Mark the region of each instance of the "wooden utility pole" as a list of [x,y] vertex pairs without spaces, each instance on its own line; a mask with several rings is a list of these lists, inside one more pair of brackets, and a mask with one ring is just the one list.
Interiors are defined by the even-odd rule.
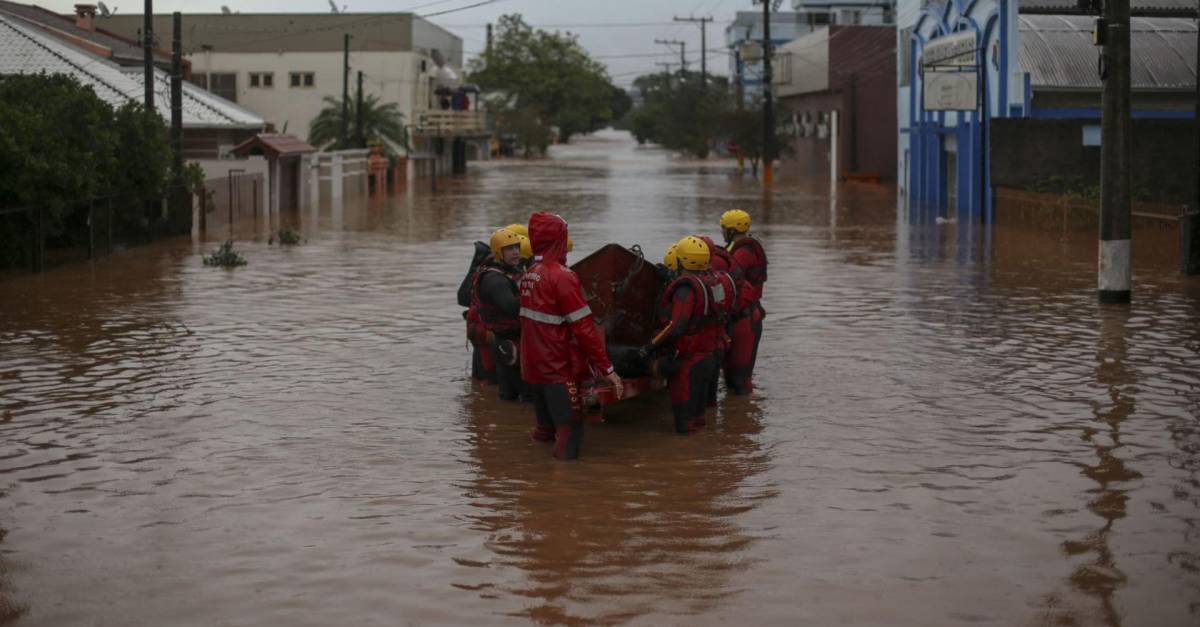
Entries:
[[683,18],[675,16],[673,21],[682,22],[691,22],[700,24],[701,36],[701,86],[702,90],[706,89],[707,76],[706,65],[706,55],[707,51],[706,44],[706,29],[707,23],[713,21],[713,17],[701,18],[697,18],[693,17]]
[[173,233],[191,232],[191,192],[185,189],[184,175],[182,101],[182,20],[180,12],[172,12],[172,58],[170,86],[172,166],[171,188],[167,195],[170,216],[169,227]]
[[772,94],[772,82],[773,78],[771,58],[770,15],[770,0],[762,0],[763,8],[763,41],[762,46],[763,64],[763,93],[764,97],[763,106],[763,131],[764,135],[763,146],[763,184],[768,186],[773,183],[772,159],[774,155],[773,145],[774,133],[774,120]]
[[1131,133],[1132,129],[1131,106],[1130,0],[1105,0],[1104,7],[1106,33],[1102,55],[1102,126],[1101,205],[1098,271],[1098,297],[1102,303],[1129,303],[1131,299]]
[[686,71],[686,60],[685,53],[686,43],[682,41],[678,40],[654,39],[655,43],[671,46],[679,46],[680,52],[680,59],[681,73]]
[[144,97],[144,103],[147,110],[151,112],[155,111],[154,96],[153,38],[153,0],[145,0],[144,4],[143,27],[143,52],[145,92]]
[[349,95],[348,91],[350,66],[349,61],[350,34],[344,34],[344,50],[342,114],[340,140],[340,148],[346,148],[348,140]]

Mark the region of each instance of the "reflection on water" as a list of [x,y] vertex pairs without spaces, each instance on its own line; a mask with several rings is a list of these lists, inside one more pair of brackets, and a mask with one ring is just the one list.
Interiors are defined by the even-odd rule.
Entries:
[[[1157,250],[1136,250],[1134,306],[1124,311],[1095,305],[1095,238],[931,221],[897,206],[893,190],[870,186],[783,180],[770,194],[723,163],[679,160],[610,132],[556,149],[548,161],[473,164],[469,174],[387,198],[313,208],[239,227],[239,247],[251,265],[231,271],[201,267],[200,257],[213,242],[166,241],[79,266],[0,283],[0,528],[0,618],[18,611],[17,625],[619,624],[1014,624],[1195,625],[1200,617],[1200,283],[1179,278]],[[709,428],[693,438],[674,435],[664,397],[632,400],[586,432],[583,463],[559,464],[527,436],[534,418],[528,406],[503,404],[467,380],[461,317],[452,300],[475,240],[536,210],[557,211],[570,222],[578,256],[614,240],[657,252],[687,232],[715,234],[718,215],[735,205],[750,210],[772,260],[755,397],[725,399]],[[281,249],[268,238],[281,223],[300,230],[307,243]]]

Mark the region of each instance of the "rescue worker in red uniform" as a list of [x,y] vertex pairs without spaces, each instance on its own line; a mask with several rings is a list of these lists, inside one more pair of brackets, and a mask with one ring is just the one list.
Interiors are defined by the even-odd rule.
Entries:
[[576,274],[565,266],[567,247],[567,224],[560,216],[539,211],[530,217],[529,236],[534,254],[534,263],[522,277],[520,283],[520,308],[521,328],[520,357],[525,381],[532,387],[537,423],[533,438],[540,441],[554,441],[553,455],[560,460],[578,459],[580,453],[584,414],[579,392],[581,366],[588,365],[611,383],[617,399],[623,395],[623,386],[608,357],[601,334],[596,327]]
[[687,236],[675,244],[673,260],[669,249],[663,264],[668,265],[673,261],[678,274],[663,290],[658,305],[659,314],[665,325],[649,344],[639,349],[639,355],[645,360],[657,352],[666,351],[675,363],[667,380],[676,432],[687,435],[705,425],[707,391],[717,365],[714,355],[717,341],[713,328],[715,324],[709,287],[703,278],[709,267],[710,254],[706,243],[693,236]]
[[477,312],[485,331],[486,346],[495,362],[499,399],[511,401],[528,395],[524,388],[518,363],[517,346],[520,333],[518,283],[522,273],[519,267],[521,245],[520,236],[506,228],[497,230],[490,238],[491,257],[482,263],[475,276],[472,305]]
[[720,220],[727,248],[734,261],[733,275],[735,279],[744,280],[743,288],[744,306],[735,315],[730,328],[731,345],[725,360],[724,369],[727,389],[737,395],[750,394],[753,390],[752,377],[762,333],[762,322],[766,314],[761,304],[763,287],[767,279],[768,260],[761,243],[749,234],[751,216],[740,208],[724,212]]
[[720,368],[730,347],[730,325],[736,313],[750,304],[745,300],[748,286],[744,280],[739,281],[733,277],[734,262],[730,253],[707,236],[698,236],[708,247],[710,254],[710,273],[708,279],[718,317],[716,359],[718,366],[713,373],[707,394],[707,405],[714,408],[717,403],[717,394],[720,377]]
[[486,331],[476,309],[472,306],[474,285],[478,268],[492,254],[489,245],[477,240],[474,244],[474,253],[468,272],[461,283],[457,293],[457,303],[466,309],[463,313],[466,329],[467,340],[472,345],[472,378],[483,383],[497,383],[494,361],[489,350],[487,350]]

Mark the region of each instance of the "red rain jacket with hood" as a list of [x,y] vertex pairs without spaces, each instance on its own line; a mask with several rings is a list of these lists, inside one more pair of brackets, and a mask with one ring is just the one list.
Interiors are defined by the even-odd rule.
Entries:
[[604,375],[612,374],[613,368],[582,291],[578,276],[565,266],[567,245],[567,224],[560,216],[539,212],[532,215],[528,224],[530,242],[535,256],[535,262],[520,279],[521,330],[520,359],[523,380],[532,384],[563,383],[579,380],[580,362],[585,360]]

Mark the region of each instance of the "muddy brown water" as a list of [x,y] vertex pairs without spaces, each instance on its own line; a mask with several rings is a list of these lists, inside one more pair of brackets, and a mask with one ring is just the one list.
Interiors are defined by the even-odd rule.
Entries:
[[[1094,302],[1095,237],[911,223],[889,190],[849,186],[832,202],[822,186],[784,182],[765,200],[755,182],[732,177],[727,163],[683,163],[610,132],[555,150],[550,161],[472,164],[469,176],[378,202],[290,215],[308,242],[286,250],[243,232],[238,245],[250,265],[229,272],[200,265],[212,242],[170,241],[0,284],[0,612],[18,625],[406,625],[445,624],[822,625],[1198,625],[1200,610],[1200,282],[1178,278],[1157,245],[1140,248],[1132,308],[1104,308]],[[772,260],[765,304],[769,311],[754,397],[724,399],[708,430],[691,438],[673,435],[664,397],[632,401],[586,433],[582,463],[554,463],[543,446],[529,442],[530,407],[500,403],[465,377],[469,360],[454,296],[474,240],[537,209],[565,215],[579,254],[611,241],[642,244],[653,257],[683,233],[711,233],[722,210],[738,205],[750,210]]]

